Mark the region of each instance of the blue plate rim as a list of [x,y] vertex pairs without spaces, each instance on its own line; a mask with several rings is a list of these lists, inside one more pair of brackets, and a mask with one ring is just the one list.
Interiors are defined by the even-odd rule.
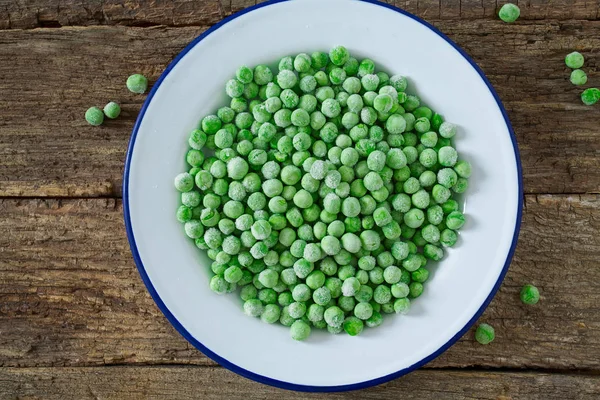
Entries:
[[213,352],[192,336],[175,317],[166,306],[152,284],[141,260],[137,247],[131,223],[129,201],[129,176],[133,151],[137,135],[146,111],[154,95],[163,81],[179,61],[194,47],[207,36],[227,23],[251,11],[290,0],[271,0],[247,8],[222,20],[205,31],[184,48],[170,63],[153,86],[146,99],[141,109],[133,129],[127,151],[123,180],[123,208],[126,231],[133,257],[139,273],[143,281],[156,304],[167,319],[183,337],[204,354],[224,367],[240,375],[257,382],[288,390],[293,390],[307,392],[332,392],[358,390],[381,384],[402,376],[419,368],[436,358],[448,349],[470,329],[487,307],[499,289],[513,258],[521,226],[523,201],[522,167],[516,137],[504,107],[497,93],[481,69],[467,53],[439,30],[424,20],[404,10],[377,0],[356,0],[380,6],[409,17],[427,27],[447,42],[467,60],[480,76],[493,96],[502,114],[511,137],[517,166],[518,182],[518,206],[514,232],[512,242],[505,263],[497,281],[486,299],[474,315],[463,328],[433,353],[416,363],[393,373],[377,378],[357,383],[333,386],[317,386],[296,384],[270,378],[250,371],[238,366]]

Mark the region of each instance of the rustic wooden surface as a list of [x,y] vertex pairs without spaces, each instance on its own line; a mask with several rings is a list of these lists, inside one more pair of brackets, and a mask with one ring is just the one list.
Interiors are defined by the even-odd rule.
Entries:
[[[254,383],[221,368],[187,343],[167,322],[148,295],[133,264],[125,236],[122,218],[121,191],[123,162],[132,125],[144,98],[125,91],[123,83],[128,74],[141,71],[154,81],[168,63],[190,40],[224,17],[256,2],[245,0],[0,0],[0,253],[0,399],[126,399],[169,398],[286,399],[345,398],[344,394],[321,395],[287,392]],[[355,393],[356,398],[543,399],[598,398],[600,391],[600,236],[600,107],[584,107],[577,98],[580,90],[569,84],[563,56],[574,49],[585,52],[589,80],[600,86],[600,0],[521,0],[522,19],[509,26],[494,17],[503,0],[398,0],[389,2],[428,19],[471,54],[492,81],[508,111],[521,149],[526,197],[519,247],[503,286],[482,318],[496,327],[497,340],[487,347],[474,343],[471,332],[424,369],[384,385]],[[90,104],[103,104],[111,98],[123,104],[122,117],[99,128],[89,127],[81,117]],[[530,281],[542,290],[542,301],[533,307],[520,304],[518,289]]]
[[92,368],[7,368],[0,370],[0,398],[15,398],[14,393],[19,393],[19,399],[62,400],[66,398],[75,398],[79,400],[167,399],[240,400],[253,400],[273,398],[280,400],[311,400],[325,398],[336,400],[359,398],[369,400],[392,399],[421,400],[448,400],[471,399],[507,400],[512,398],[555,400],[595,398],[600,390],[600,378],[592,375],[578,374],[560,374],[513,372],[491,372],[448,370],[420,370],[400,379],[366,390],[349,395],[345,393],[335,393],[326,395],[286,391],[269,387],[241,378],[222,368],[206,367],[117,367]]

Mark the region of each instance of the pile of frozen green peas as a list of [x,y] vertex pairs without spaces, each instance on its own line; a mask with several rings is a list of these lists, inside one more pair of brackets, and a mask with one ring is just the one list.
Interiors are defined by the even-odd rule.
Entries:
[[[97,107],[90,107],[85,114],[85,118],[88,123],[93,126],[100,126],[104,121],[104,117],[111,119],[115,119],[121,114],[121,109],[118,103],[112,101],[107,103],[102,110]],[[139,74],[134,74],[129,76],[126,83],[127,88],[133,93],[142,94],[146,92],[148,83],[147,78]]]
[[292,339],[303,340],[309,336],[311,327],[356,335],[382,323],[382,313],[407,313],[412,300],[420,296],[429,277],[427,262],[441,260],[445,248],[454,246],[465,219],[453,194],[466,191],[471,170],[470,163],[460,159],[451,141],[458,129],[407,91],[407,78],[378,71],[371,59],[356,60],[340,45],[329,51],[281,58],[277,72],[265,65],[241,66],[224,87],[231,104],[204,118],[189,136],[186,160],[190,170],[175,177],[175,186],[182,196],[176,215],[187,235],[212,259],[210,289],[219,294],[239,291],[245,313],[271,324],[278,322],[290,328]]

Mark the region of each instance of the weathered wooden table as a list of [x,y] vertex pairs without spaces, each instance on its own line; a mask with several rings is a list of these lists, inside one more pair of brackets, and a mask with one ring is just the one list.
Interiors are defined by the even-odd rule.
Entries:
[[[190,40],[224,17],[254,3],[247,0],[26,0],[0,0],[0,399],[130,399],[162,398],[292,399],[327,397],[323,395],[288,392],[254,383],[225,370],[191,347],[169,324],[149,297],[133,263],[123,228],[121,194],[123,162],[131,129],[144,97],[127,92],[123,84],[129,73],[140,72],[155,80],[168,63]],[[471,332],[426,368],[384,385],[350,395],[357,398],[416,399],[474,398],[497,399],[530,398],[551,399],[596,398],[600,396],[600,283],[600,105],[585,107],[579,100],[580,90],[568,82],[569,72],[562,59],[574,49],[584,52],[591,85],[600,86],[600,0],[521,0],[522,18],[515,24],[504,24],[494,16],[499,5],[495,0],[398,0],[393,3],[430,21],[463,47],[479,64],[495,86],[507,109],[519,141],[524,171],[525,208],[518,250],[503,286],[482,319],[496,327],[497,340],[487,347],[475,343]],[[104,105],[110,99],[122,103],[123,116],[98,128],[87,125],[82,116],[89,105]],[[542,290],[542,301],[536,306],[522,306],[517,295],[521,285],[532,282]],[[346,399],[345,393],[327,396]]]

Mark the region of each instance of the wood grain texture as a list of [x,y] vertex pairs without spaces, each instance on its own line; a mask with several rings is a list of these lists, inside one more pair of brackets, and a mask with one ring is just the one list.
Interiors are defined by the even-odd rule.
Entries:
[[[0,29],[26,29],[40,27],[54,27],[80,25],[113,25],[146,26],[162,25],[171,26],[210,25],[233,13],[263,1],[251,0],[206,0],[202,1],[188,0],[155,0],[150,2],[143,0],[63,0],[59,2],[52,0],[32,0],[26,1],[0,0]],[[433,19],[459,19],[464,20],[484,18],[495,18],[500,7],[508,1],[484,0],[387,0],[386,2],[424,18]],[[598,20],[600,13],[600,2],[587,0],[529,0],[518,2],[521,9],[521,20],[562,19]]]
[[585,375],[565,375],[463,371],[421,370],[379,386],[352,393],[334,393],[328,394],[292,392],[271,387],[250,381],[221,368],[185,367],[108,367],[104,368],[0,368],[0,398],[27,400],[42,399],[49,400],[60,399],[95,400],[150,399],[167,398],[171,399],[242,400],[274,399],[281,400],[342,399],[354,398],[369,400],[405,399],[410,400],[464,399],[493,400],[526,399],[534,400],[595,399],[600,389],[600,377]]
[[[127,92],[124,85],[127,75],[139,71],[155,81],[171,59],[205,28],[161,28],[90,27],[53,29],[0,31],[0,132],[0,196],[121,196],[123,164],[128,140],[136,116],[145,97]],[[568,83],[569,72],[562,61],[566,52],[576,49],[587,54],[586,67],[591,83],[600,79],[594,50],[600,48],[600,21],[534,22],[510,25],[495,21],[438,21],[434,23],[466,49],[482,67],[496,88],[507,109],[519,142],[524,171],[526,193],[596,193],[600,191],[600,143],[597,139],[599,131],[600,107],[582,106],[579,97],[580,89]],[[123,116],[98,128],[87,125],[82,115],[91,104],[101,106],[110,100],[119,101],[123,107]]]
[[[0,304],[0,367],[74,366],[99,366],[107,364],[180,364],[215,365],[176,333],[159,311],[148,294],[132,262],[123,228],[120,201],[112,199],[89,199],[85,200],[1,200],[0,205]],[[600,196],[527,196],[522,232],[516,256],[501,289],[481,320],[496,327],[496,341],[487,347],[477,344],[470,333],[428,367],[490,367],[568,369],[592,370],[600,368],[600,314],[596,311],[600,300],[600,272],[596,263],[600,257]],[[520,303],[518,292],[524,283],[533,283],[541,289],[542,299],[538,306],[526,306]]]

